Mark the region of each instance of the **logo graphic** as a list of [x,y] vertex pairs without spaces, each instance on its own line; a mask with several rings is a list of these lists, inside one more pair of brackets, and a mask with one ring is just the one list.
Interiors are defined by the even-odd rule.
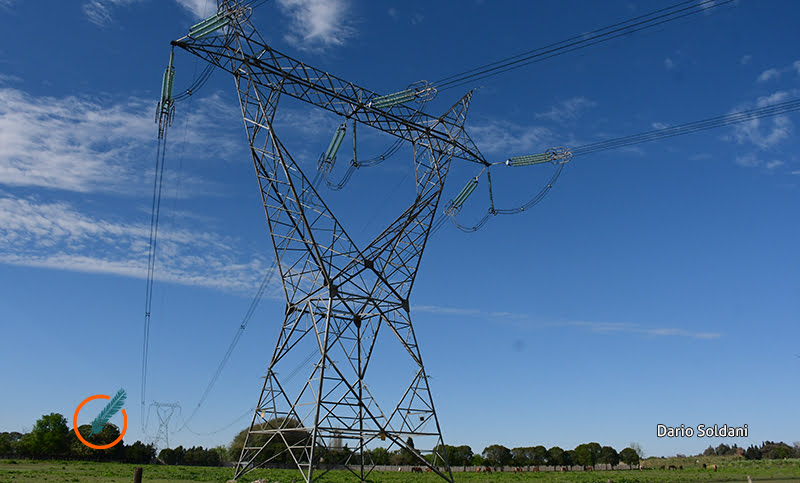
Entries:
[[[125,409],[122,409],[126,398],[126,394],[124,389],[120,389],[113,399],[106,395],[97,395],[91,396],[82,401],[76,409],[73,419],[73,427],[77,437],[85,445],[94,449],[106,449],[112,447],[121,441],[127,430],[127,415]],[[89,436],[100,433],[105,425],[116,413],[121,411],[124,421],[124,426],[118,438],[111,443],[104,445],[95,445],[85,440],[78,429],[77,421],[79,413],[85,404],[96,399],[111,399],[111,400],[93,421]]]

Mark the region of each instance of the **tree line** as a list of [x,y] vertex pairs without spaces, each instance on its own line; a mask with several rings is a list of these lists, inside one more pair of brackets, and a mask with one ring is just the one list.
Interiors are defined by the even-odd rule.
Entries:
[[[157,461],[164,464],[181,465],[220,466],[226,461],[236,461],[241,453],[249,427],[238,433],[229,445],[206,449],[202,447],[162,449],[156,459],[156,449],[153,444],[146,444],[138,441],[127,446],[123,441],[110,448],[98,450],[85,446],[70,429],[64,416],[58,413],[51,413],[38,419],[30,433],[0,432],[0,458],[47,458],[121,462],[145,464]],[[435,448],[435,453],[445,456],[451,466],[594,466],[598,464],[616,465],[623,463],[633,466],[638,464],[642,455],[640,446],[634,443],[618,452],[612,447],[593,442],[581,444],[568,450],[555,446],[548,449],[541,445],[536,446],[508,448],[499,444],[492,444],[476,454],[469,445],[454,446],[446,445]],[[752,445],[747,449],[722,443],[716,447],[709,446],[702,454],[706,456],[738,455],[750,460],[769,459],[800,458],[800,443],[790,446],[783,442],[764,441],[760,446]],[[370,460],[377,465],[417,465],[419,457],[412,438],[407,438],[406,447],[391,451],[382,447],[371,448],[367,452]],[[254,429],[290,428],[282,435],[290,445],[300,445],[311,435],[297,421],[278,419],[263,423]],[[86,424],[77,428],[84,439],[95,445],[104,445],[115,441],[120,435],[119,427],[107,423],[98,434],[89,436],[91,425]],[[268,461],[277,464],[290,464],[294,461],[283,442],[276,442],[266,446],[258,455],[257,462]],[[318,447],[319,463],[336,464],[348,460],[354,451],[346,446],[339,448]],[[268,443],[268,434],[252,433],[248,445],[260,446]],[[429,453],[426,457],[431,464],[438,464]]]
[[715,447],[709,446],[703,453],[704,456],[719,456],[738,455],[750,460],[773,459],[800,458],[800,443],[795,443],[794,446],[790,446],[784,442],[763,441],[761,446],[751,445],[746,449],[739,447],[735,443],[732,447],[723,443]]
[[[156,460],[156,447],[152,444],[147,444],[137,441],[129,445],[122,441],[107,449],[93,449],[83,444],[69,427],[64,416],[58,413],[51,413],[38,419],[30,433],[10,432],[0,432],[0,456],[5,458],[56,459],[121,462],[139,464],[148,464]],[[220,466],[227,457],[226,448],[205,449],[201,447],[184,448],[180,446],[174,449],[163,449],[159,454],[159,460],[166,464]],[[106,424],[99,433],[90,436],[91,425],[87,424],[77,427],[82,437],[89,443],[100,446],[112,443],[120,436],[120,429],[115,424]]]

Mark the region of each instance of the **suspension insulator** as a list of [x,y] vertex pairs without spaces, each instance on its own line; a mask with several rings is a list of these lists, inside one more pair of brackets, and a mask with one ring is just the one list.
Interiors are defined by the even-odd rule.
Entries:
[[524,166],[549,162],[553,159],[550,153],[541,153],[540,154],[536,154],[509,158],[505,163],[506,165],[514,167]]
[[211,17],[196,24],[190,28],[189,36],[195,39],[200,39],[213,33],[229,24],[231,18],[226,14],[217,13]]
[[406,90],[391,94],[375,98],[371,103],[371,107],[380,109],[406,103],[416,98],[416,93],[414,89],[406,89]]
[[478,177],[474,177],[476,178],[472,178],[456,197],[452,200],[448,207],[448,211],[452,211],[457,210],[461,207],[469,196],[474,192],[478,185]]
[[343,123],[343,125],[338,126],[331,141],[328,148],[324,154],[324,158],[327,160],[331,160],[335,158],[342,143],[346,133],[346,127]]
[[162,106],[171,102],[172,98],[174,79],[175,71],[173,66],[174,52],[171,52],[168,66],[165,71],[163,77],[160,103]]

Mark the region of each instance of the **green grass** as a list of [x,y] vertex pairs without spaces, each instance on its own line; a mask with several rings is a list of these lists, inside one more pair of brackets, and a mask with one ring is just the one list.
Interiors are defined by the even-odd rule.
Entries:
[[[755,481],[790,482],[800,482],[800,460],[775,460],[749,461],[738,458],[721,458],[649,459],[644,463],[649,466],[684,465],[684,470],[601,471],[591,472],[552,473],[547,472],[518,474],[510,473],[453,473],[457,482],[473,483],[494,482],[550,482],[607,483],[609,479],[616,483],[660,483],[746,481],[749,474]],[[136,465],[112,463],[10,460],[0,460],[0,482],[69,482],[130,483]],[[168,482],[224,482],[232,477],[233,469],[227,468],[145,465],[143,482],[163,483]],[[431,483],[444,481],[432,474],[416,474],[392,472],[370,474],[370,481],[377,483]],[[298,470],[255,470],[238,481],[249,483],[260,478],[270,482],[290,483],[294,479],[301,481]],[[359,480],[345,470],[326,473],[320,481],[326,483],[346,483]],[[711,462],[719,465],[718,472],[700,467],[702,462]]]

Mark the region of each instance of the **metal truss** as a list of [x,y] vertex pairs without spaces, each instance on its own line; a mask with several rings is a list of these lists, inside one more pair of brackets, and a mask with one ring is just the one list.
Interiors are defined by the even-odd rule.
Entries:
[[[379,445],[401,450],[409,462],[429,468],[448,481],[453,481],[421,353],[411,322],[409,297],[430,232],[450,164],[454,157],[487,164],[462,128],[472,95],[468,93],[440,117],[432,117],[400,104],[377,109],[377,94],[280,54],[267,46],[249,22],[247,12],[238,2],[222,1],[218,15],[225,15],[225,25],[215,36],[200,38],[186,37],[172,44],[199,56],[234,75],[247,135],[286,299],[285,316],[235,473],[236,478],[259,466],[289,460],[301,471],[304,481],[311,482],[336,465],[344,465],[363,482],[376,465],[369,450]],[[366,247],[358,248],[279,139],[272,124],[279,99],[283,93],[412,142],[417,192],[412,204]]]
[[[159,426],[156,435],[153,440],[153,444],[159,449],[169,448],[169,423],[176,410],[180,412],[180,404],[176,403],[171,403],[151,402],[150,409],[155,408],[159,422]],[[163,441],[163,446],[159,443]]]

